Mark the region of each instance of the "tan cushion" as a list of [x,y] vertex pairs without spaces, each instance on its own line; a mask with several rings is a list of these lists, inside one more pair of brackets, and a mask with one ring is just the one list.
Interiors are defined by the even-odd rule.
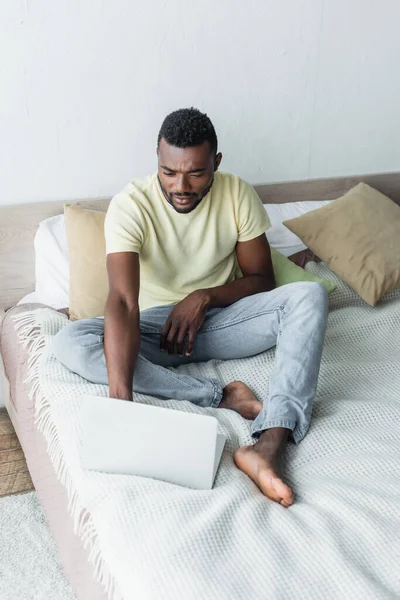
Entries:
[[106,266],[106,254],[104,232],[105,213],[76,206],[64,205],[64,211],[69,252],[70,274],[70,316],[71,320],[102,316],[104,315],[104,308],[108,293],[108,280]]
[[294,233],[319,257],[369,304],[374,306],[385,293],[400,285],[400,207],[384,195],[364,183],[360,183],[339,199],[319,209],[310,212],[298,218],[285,221],[284,225]]

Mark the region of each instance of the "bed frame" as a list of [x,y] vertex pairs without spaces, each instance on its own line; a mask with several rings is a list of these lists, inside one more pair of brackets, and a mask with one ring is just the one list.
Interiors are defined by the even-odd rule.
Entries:
[[[33,291],[35,283],[34,272],[34,258],[33,241],[39,222],[45,219],[58,214],[62,214],[64,202],[44,203],[0,207],[0,309],[6,309],[13,305],[25,295]],[[330,179],[324,179],[254,186],[258,193],[263,203],[279,203],[309,200],[328,200],[338,198],[358,183],[362,181],[381,191],[400,205],[400,172]],[[78,205],[105,211],[110,199],[80,201]]]
[[[0,324],[5,310],[14,305],[25,295],[33,291],[35,283],[33,241],[39,223],[45,219],[63,212],[64,202],[46,203],[0,207]],[[363,181],[386,195],[400,205],[400,172],[373,175],[261,185],[254,186],[264,204],[269,203],[280,203],[310,200],[326,200],[338,198],[358,183]],[[73,539],[69,525],[69,515],[66,510],[67,501],[66,492],[58,481],[54,481],[54,486],[58,485],[59,502],[63,505],[65,520],[63,529],[51,527],[59,547],[61,547],[60,541],[69,536],[71,544],[75,544],[75,563],[68,563],[68,558],[63,557],[64,567],[75,589],[79,587],[81,593],[80,598],[89,597],[93,600],[105,600],[105,593],[97,582],[92,581],[90,574],[85,577],[86,592],[82,592],[82,582],[78,576],[79,564],[87,560],[87,553],[79,544],[81,540]],[[46,461],[46,447],[44,437],[33,428],[32,416],[18,415],[11,399],[9,385],[0,355],[1,397],[7,409],[23,448],[29,444],[34,435],[37,455],[41,454],[42,460]],[[36,490],[40,499],[44,478],[55,477],[49,459],[46,465],[47,473],[37,471],[27,455],[27,461]],[[79,205],[98,210],[106,211],[110,199],[99,199],[78,202]],[[51,526],[56,519],[48,508],[47,516]]]

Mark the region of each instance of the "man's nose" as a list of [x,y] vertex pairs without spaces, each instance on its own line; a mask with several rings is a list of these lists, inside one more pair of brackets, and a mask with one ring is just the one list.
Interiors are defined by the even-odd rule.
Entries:
[[188,186],[188,181],[185,175],[178,175],[176,186],[176,193],[182,195],[186,193],[190,193],[189,184]]

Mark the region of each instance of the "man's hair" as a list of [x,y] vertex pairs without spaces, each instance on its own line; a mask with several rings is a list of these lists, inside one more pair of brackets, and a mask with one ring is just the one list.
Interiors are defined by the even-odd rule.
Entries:
[[200,145],[205,141],[209,142],[212,153],[216,154],[218,141],[214,127],[207,114],[202,113],[197,109],[193,107],[177,110],[171,113],[164,119],[158,137],[157,146],[158,148],[162,137],[169,144],[181,148]]

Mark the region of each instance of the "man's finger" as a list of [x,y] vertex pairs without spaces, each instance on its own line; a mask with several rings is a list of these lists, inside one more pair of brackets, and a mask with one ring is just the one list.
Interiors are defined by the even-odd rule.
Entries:
[[182,325],[180,329],[176,338],[177,353],[182,356],[184,355],[184,342],[187,330],[187,326]]
[[189,356],[190,356],[193,350],[194,340],[195,342],[195,337],[197,332],[192,328],[190,328],[188,332],[188,341],[186,351],[186,355]]
[[166,343],[169,355],[174,354],[175,348],[175,339],[178,329],[177,325],[173,323],[172,322],[169,332],[167,336],[167,341]]
[[163,353],[167,348],[167,337],[171,326],[171,322],[168,318],[161,333],[160,338],[160,349]]

